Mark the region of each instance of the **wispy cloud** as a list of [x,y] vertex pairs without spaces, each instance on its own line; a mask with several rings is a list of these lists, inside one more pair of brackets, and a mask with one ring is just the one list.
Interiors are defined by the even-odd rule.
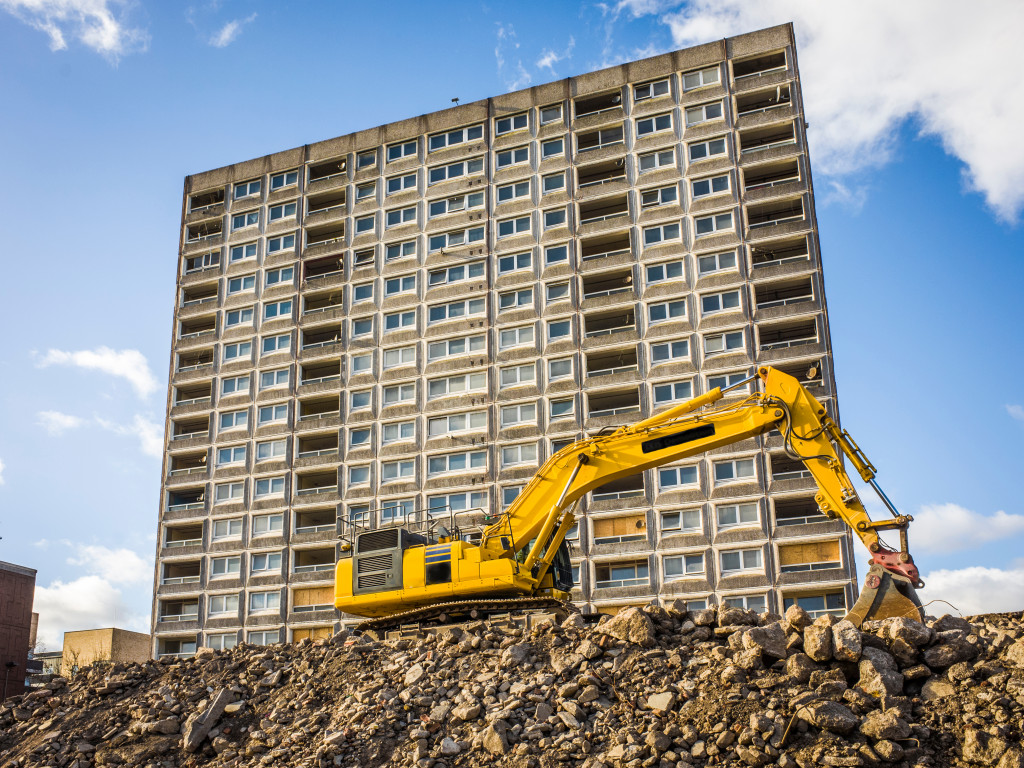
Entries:
[[66,560],[69,565],[82,567],[89,573],[97,576],[112,584],[128,584],[141,583],[152,578],[153,568],[152,564],[133,551],[125,548],[112,549],[104,546],[83,544],[75,547],[75,552]]
[[1024,423],[1024,407],[1018,404],[1007,404],[1005,407],[1008,414],[1014,419],[1023,423]]
[[849,185],[837,179],[827,179],[825,192],[820,203],[824,206],[837,205],[854,213],[859,213],[863,208],[868,196],[868,188],[863,185]]
[[209,43],[212,47],[222,48],[226,47],[232,43],[240,34],[243,27],[256,19],[258,13],[253,13],[246,18],[232,20],[228,22],[215,34],[210,38]]
[[498,76],[504,83],[508,91],[513,91],[529,86],[533,78],[523,65],[519,52],[520,45],[513,25],[498,23],[496,32],[497,42],[494,50],[497,67]]
[[78,40],[87,47],[115,62],[123,55],[147,51],[150,37],[145,29],[130,26],[126,19],[128,11],[134,4],[131,0],[0,0],[0,10],[4,10],[33,28],[43,32],[48,35],[51,51],[67,50],[69,38]]
[[117,435],[132,437],[136,438],[143,454],[154,457],[161,457],[163,448],[163,427],[159,424],[151,421],[141,415],[136,414],[131,424],[119,424],[97,417],[96,422],[100,427]]
[[561,52],[557,52],[551,49],[545,49],[536,63],[537,69],[548,69],[553,76],[555,73],[555,64],[570,58],[575,47],[575,40],[573,36],[570,36],[568,43]]
[[945,553],[975,548],[994,541],[1002,541],[1024,534],[1024,515],[1009,513],[999,510],[990,515],[985,515],[952,503],[924,506],[915,514],[914,543],[919,550],[937,553]]
[[79,417],[56,411],[42,411],[37,414],[37,422],[49,435],[59,435],[69,430],[78,428],[85,424],[85,420]]
[[5,469],[5,463],[0,459],[0,486],[4,485],[6,481],[3,474]]
[[117,350],[102,346],[92,350],[67,351],[51,349],[37,359],[37,366],[42,368],[54,365],[63,365],[98,371],[124,379],[129,382],[140,398],[145,398],[157,389],[158,385],[145,357],[140,351],[131,349]]

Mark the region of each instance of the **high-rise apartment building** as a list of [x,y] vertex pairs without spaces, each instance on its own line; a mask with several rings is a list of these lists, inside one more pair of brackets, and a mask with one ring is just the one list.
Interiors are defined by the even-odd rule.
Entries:
[[[331,607],[338,516],[375,527],[455,509],[466,520],[505,508],[548,455],[574,439],[646,416],[770,364],[797,375],[835,413],[835,387],[793,32],[788,24],[468,104],[191,176],[185,182],[168,404],[154,611],[156,654],[320,636],[344,621]],[[855,597],[852,538],[844,526],[817,513],[811,476],[784,454],[778,436],[755,439],[606,486],[586,499],[574,537],[578,603],[592,610],[660,600],[719,601],[778,611],[795,599],[812,611],[842,611]]]

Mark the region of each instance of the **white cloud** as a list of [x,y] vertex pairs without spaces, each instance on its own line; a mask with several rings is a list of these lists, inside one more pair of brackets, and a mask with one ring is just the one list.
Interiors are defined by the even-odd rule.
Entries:
[[1024,82],[1005,53],[1017,49],[1019,31],[1024,25],[1024,3],[994,2],[973,4],[969,13],[955,0],[844,0],[830,3],[813,0],[692,0],[684,5],[650,0],[623,0],[605,11],[614,18],[627,9],[633,17],[655,14],[670,28],[675,46],[684,47],[791,21],[797,34],[803,95],[815,167],[826,175],[841,175],[887,162],[892,157],[900,125],[913,124],[924,135],[938,138],[946,152],[964,162],[964,186],[983,195],[987,203],[1003,221],[1015,221],[1024,206],[1024,144],[1019,137],[1019,126],[1024,119]]
[[231,44],[240,34],[243,26],[255,20],[258,14],[254,13],[243,19],[236,19],[228,22],[209,40],[209,44],[214,47],[223,48]]
[[68,49],[67,38],[76,38],[88,47],[115,62],[123,55],[144,51],[148,48],[149,36],[146,30],[129,26],[126,20],[126,11],[134,4],[128,0],[0,0],[0,8],[32,27],[47,34],[50,40],[50,49],[56,51]]
[[1024,407],[1018,404],[1007,404],[1005,407],[1008,414],[1014,419],[1018,421],[1024,422]]
[[42,411],[37,414],[38,423],[45,431],[51,435],[58,435],[68,430],[80,427],[87,422],[79,417],[55,411]]
[[5,467],[4,461],[0,460],[0,486],[4,485],[6,481],[3,476],[4,471]]
[[150,420],[136,413],[131,424],[127,425],[122,425],[97,417],[96,422],[99,426],[115,434],[123,436],[135,436],[139,441],[141,450],[146,456],[161,457],[163,449],[163,426]]
[[497,42],[494,50],[497,66],[498,77],[502,79],[508,91],[514,91],[528,86],[532,81],[532,77],[523,66],[521,59],[517,57],[514,63],[510,63],[506,58],[506,53],[515,53],[520,47],[513,24],[506,25],[497,23]]
[[68,365],[89,370],[97,370],[107,374],[127,380],[140,398],[145,398],[159,387],[156,379],[150,370],[145,356],[137,350],[128,349],[118,351],[102,346],[92,350],[67,351],[51,349],[37,360],[37,367],[47,367],[51,365]]
[[545,49],[536,63],[537,69],[548,69],[553,76],[555,74],[554,65],[559,62],[571,57],[575,44],[574,36],[570,36],[567,46],[560,54],[551,49]]
[[977,566],[956,570],[937,570],[924,575],[925,588],[918,593],[923,604],[933,599],[937,602],[926,606],[926,613],[939,616],[945,613],[954,613],[942,601],[947,602],[964,615],[983,613],[1018,611],[1024,606],[1024,568],[1004,569]]
[[97,575],[87,575],[68,582],[55,580],[48,587],[36,586],[33,611],[39,614],[38,639],[46,648],[59,649],[62,645],[63,632],[68,631],[115,626],[145,632],[149,631],[148,617],[132,610],[119,589]]
[[923,506],[914,516],[914,522],[911,527],[911,548],[928,552],[945,553],[974,548],[986,543],[1005,540],[1024,533],[1024,515],[1009,514],[1001,510],[987,516],[952,503]]
[[111,584],[136,584],[145,582],[153,578],[153,566],[136,553],[126,548],[112,549],[99,545],[85,545],[75,546],[76,552],[67,559],[68,564],[84,568],[89,575],[96,576]]

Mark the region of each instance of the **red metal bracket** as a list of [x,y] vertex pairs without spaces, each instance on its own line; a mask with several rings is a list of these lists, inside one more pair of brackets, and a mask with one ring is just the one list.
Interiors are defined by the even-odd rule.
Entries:
[[892,573],[906,577],[916,588],[922,584],[919,571],[909,553],[903,553],[887,549],[883,549],[875,554],[870,562],[881,566]]

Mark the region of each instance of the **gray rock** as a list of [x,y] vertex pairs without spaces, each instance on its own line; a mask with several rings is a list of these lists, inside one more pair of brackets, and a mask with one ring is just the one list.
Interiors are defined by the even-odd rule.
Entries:
[[962,755],[965,760],[984,765],[995,765],[1002,757],[1010,745],[1004,740],[977,729],[970,728],[965,731],[962,749]]
[[407,670],[404,679],[404,685],[408,688],[420,682],[427,674],[425,668],[420,664],[415,664]]
[[826,662],[832,659],[833,644],[831,626],[813,624],[804,630],[804,651],[809,658],[817,662]]
[[955,693],[955,688],[948,681],[938,678],[931,678],[924,683],[920,694],[920,698],[925,701],[936,701],[953,696]]
[[972,660],[979,654],[980,650],[976,645],[970,642],[959,631],[951,631],[947,633],[939,633],[937,637],[939,644],[931,646],[924,651],[924,662],[933,669],[942,669],[962,661]]
[[896,617],[883,620],[883,635],[890,641],[900,640],[915,648],[926,645],[932,639],[932,631],[925,625],[913,619],[901,617]]
[[559,719],[569,728],[573,730],[578,730],[580,727],[580,722],[572,713],[564,710],[558,712]]
[[1007,648],[1005,655],[1005,659],[1010,663],[1020,668],[1024,668],[1024,640],[1018,640]]
[[152,733],[156,733],[166,735],[170,735],[178,733],[180,728],[180,724],[177,717],[168,717],[149,724],[148,731]]
[[758,617],[755,612],[732,606],[722,603],[718,609],[717,624],[721,627],[728,627],[744,625],[756,625]]
[[859,724],[860,720],[849,708],[836,702],[821,700],[816,700],[802,707],[799,716],[810,724],[822,729],[827,730],[843,735],[851,733]]
[[507,647],[503,653],[501,659],[502,666],[518,666],[527,661],[532,650],[530,645],[526,643],[521,643]]
[[554,710],[549,704],[542,702],[537,705],[535,712],[535,717],[538,722],[542,722],[547,720],[554,714]]
[[508,742],[506,737],[507,725],[504,721],[499,720],[487,726],[483,731],[481,738],[481,746],[488,752],[493,755],[501,755],[507,753],[509,748]]
[[808,613],[804,609],[794,603],[786,610],[785,617],[786,622],[794,629],[801,631],[812,623],[812,619]]
[[861,659],[859,663],[859,686],[866,692],[877,697],[881,697],[887,694],[892,695],[898,695],[902,693],[904,680],[903,675],[899,673],[897,663],[890,654],[877,648],[866,647],[861,650]]
[[855,662],[861,657],[862,644],[859,630],[849,621],[844,619],[837,623],[832,628],[833,657],[837,660]]
[[974,627],[967,620],[947,614],[932,623],[932,628],[936,633],[952,630],[957,630],[964,633],[970,633]]
[[629,607],[615,615],[611,619],[598,627],[598,632],[611,636],[617,639],[644,647],[654,646],[655,634],[653,623],[648,615],[637,607]]
[[896,762],[902,759],[904,752],[903,748],[898,744],[892,741],[886,740],[880,740],[874,744],[874,751],[884,760],[888,762]]
[[689,613],[689,619],[698,627],[711,627],[715,622],[715,613],[714,609],[700,609]]
[[908,738],[911,734],[910,726],[891,711],[874,710],[869,712],[860,726],[860,732],[875,740],[899,740]]
[[1009,749],[1004,753],[996,768],[1024,768],[1024,754],[1018,748],[1014,747]]
[[458,754],[462,751],[460,745],[450,737],[445,737],[442,741],[440,747],[441,754],[445,756],[453,756]]
[[676,697],[674,693],[670,692],[662,692],[650,696],[647,700],[647,708],[653,710],[663,712],[671,711],[674,707],[676,702]]
[[786,673],[798,683],[806,683],[809,679],[812,673],[818,669],[817,665],[806,653],[795,653],[786,659]]
[[226,706],[234,700],[234,694],[226,689],[220,689],[211,699],[207,707],[200,713],[196,715],[187,722],[183,731],[183,747],[188,752],[195,752],[200,746],[210,732],[216,725],[223,713]]
[[588,639],[584,639],[579,645],[577,651],[584,657],[589,660],[595,659],[603,655],[604,652],[602,648]]
[[775,622],[764,626],[752,628],[743,633],[742,640],[744,647],[748,649],[756,649],[765,655],[777,659],[785,659],[787,655],[787,637],[781,622]]
[[467,721],[476,719],[480,715],[482,708],[478,702],[464,704],[457,707],[452,710],[452,716],[462,721]]
[[585,704],[597,700],[601,696],[600,691],[596,685],[589,685],[579,692],[575,700],[581,704]]

